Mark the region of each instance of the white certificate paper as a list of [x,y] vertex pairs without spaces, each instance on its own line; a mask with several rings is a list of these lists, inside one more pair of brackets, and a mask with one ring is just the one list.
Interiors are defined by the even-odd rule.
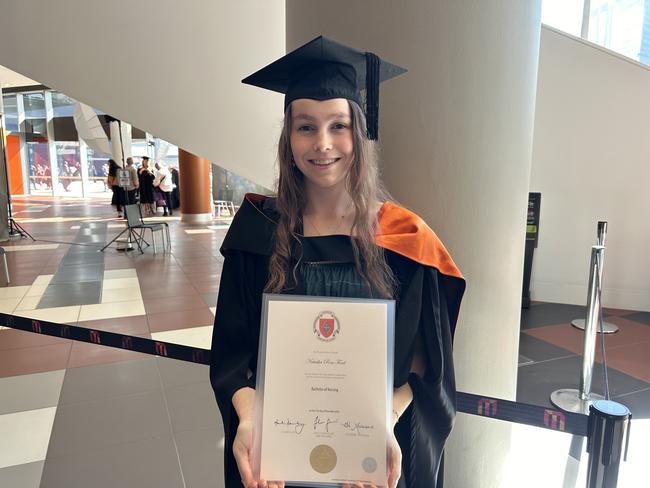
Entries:
[[288,484],[323,486],[345,482],[358,482],[386,485],[386,448],[392,410],[394,302],[386,300],[350,299],[280,295],[264,295],[256,394],[256,425],[254,437],[253,469],[258,479],[283,480]]

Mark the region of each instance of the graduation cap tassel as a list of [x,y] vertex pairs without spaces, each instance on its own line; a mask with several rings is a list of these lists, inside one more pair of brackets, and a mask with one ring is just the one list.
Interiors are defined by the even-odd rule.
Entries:
[[378,126],[379,104],[379,74],[381,60],[378,56],[370,52],[366,52],[366,107],[367,129],[368,138],[371,140],[378,140]]

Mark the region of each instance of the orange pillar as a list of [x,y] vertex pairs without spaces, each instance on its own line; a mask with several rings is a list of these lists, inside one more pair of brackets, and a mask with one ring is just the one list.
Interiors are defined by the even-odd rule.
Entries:
[[201,224],[210,222],[212,218],[211,201],[210,172],[210,165],[209,161],[196,156],[179,148],[179,171],[181,214],[181,218],[182,222]]

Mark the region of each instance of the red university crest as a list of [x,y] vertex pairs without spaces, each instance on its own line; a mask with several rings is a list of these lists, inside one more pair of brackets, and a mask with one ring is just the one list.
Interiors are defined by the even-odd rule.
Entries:
[[338,319],[332,312],[324,311],[319,314],[314,322],[313,329],[315,335],[322,341],[333,341],[340,331],[340,325]]

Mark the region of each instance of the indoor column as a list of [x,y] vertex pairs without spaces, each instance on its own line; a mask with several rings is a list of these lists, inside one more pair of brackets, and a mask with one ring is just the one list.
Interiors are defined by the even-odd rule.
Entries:
[[208,223],[212,220],[211,199],[210,174],[210,164],[208,160],[201,158],[179,148],[179,165],[180,193],[182,221],[189,223]]
[[[468,281],[455,338],[456,375],[458,390],[515,399],[526,216],[531,158],[540,28],[540,1],[415,0],[401,3],[391,0],[342,1],[287,0],[287,50],[291,50],[321,34],[381,56],[408,69],[408,73],[383,84],[380,89],[380,140],[383,178],[395,198],[422,216],[443,240]],[[510,424],[460,414],[447,447],[445,463],[446,488],[504,488],[503,478],[510,444]],[[532,445],[530,455],[542,455]]]

